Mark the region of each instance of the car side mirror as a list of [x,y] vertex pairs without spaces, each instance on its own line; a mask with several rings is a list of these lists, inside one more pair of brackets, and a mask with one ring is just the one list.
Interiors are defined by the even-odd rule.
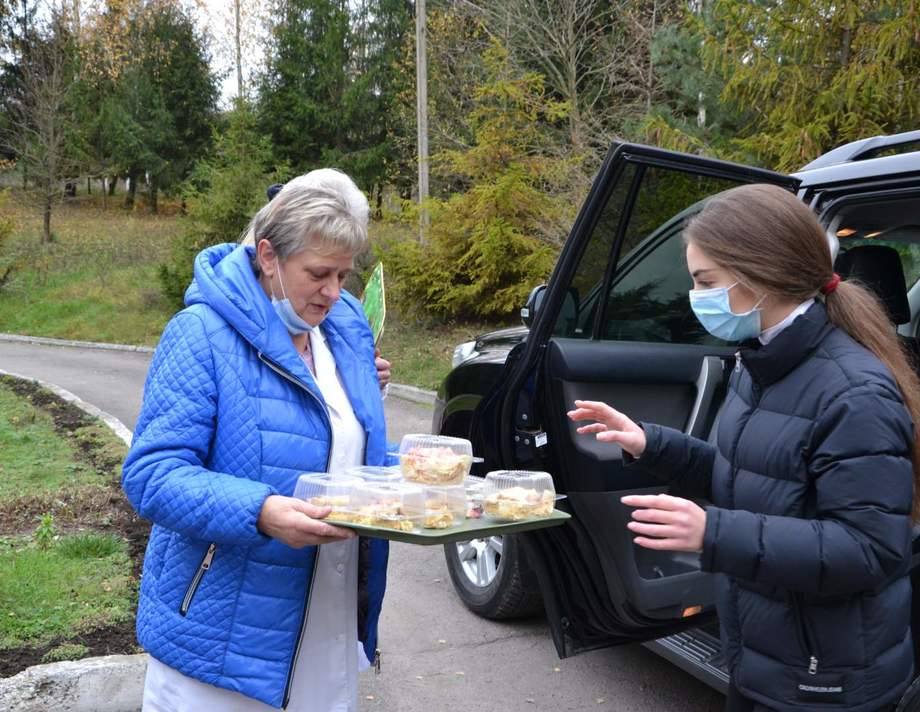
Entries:
[[546,285],[544,284],[536,287],[532,290],[527,299],[525,305],[520,312],[521,318],[524,325],[530,328],[542,304],[545,295]]

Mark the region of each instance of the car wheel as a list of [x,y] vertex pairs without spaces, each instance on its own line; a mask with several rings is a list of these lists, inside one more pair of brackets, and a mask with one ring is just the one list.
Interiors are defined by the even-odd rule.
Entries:
[[920,677],[917,677],[901,697],[895,712],[920,712]]
[[489,619],[521,618],[542,613],[543,605],[539,591],[527,585],[526,567],[515,536],[493,536],[483,539],[477,539],[445,545],[445,556],[448,568],[455,590],[465,605],[476,614]]

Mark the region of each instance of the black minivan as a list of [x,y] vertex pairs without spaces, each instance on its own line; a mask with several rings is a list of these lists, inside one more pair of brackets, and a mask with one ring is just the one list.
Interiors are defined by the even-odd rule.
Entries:
[[[572,519],[565,527],[447,545],[444,552],[456,592],[471,610],[490,619],[523,616],[544,610],[559,657],[637,640],[723,692],[729,679],[721,660],[711,576],[700,571],[698,555],[636,548],[626,527],[630,512],[619,500],[624,494],[667,491],[656,481],[636,470],[624,470],[619,449],[578,435],[565,414],[575,399],[604,400],[633,418],[677,427],[700,438],[708,438],[733,361],[734,347],[709,335],[694,318],[686,295],[692,284],[683,258],[682,228],[708,197],[744,182],[775,183],[793,192],[820,216],[842,277],[855,276],[880,294],[907,347],[917,350],[920,325],[920,131],[865,139],[836,148],[791,175],[639,145],[617,143],[611,148],[578,215],[548,283],[535,289],[521,313],[525,326],[487,334],[456,348],[453,368],[439,389],[431,432],[471,438],[475,452],[485,458],[482,469],[533,469],[549,471]],[[897,709],[920,710],[920,680],[916,680]],[[915,567],[915,612],[920,601]]]

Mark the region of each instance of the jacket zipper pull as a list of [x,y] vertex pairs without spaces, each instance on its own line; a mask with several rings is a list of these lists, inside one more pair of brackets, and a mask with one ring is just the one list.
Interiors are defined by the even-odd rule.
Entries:
[[741,369],[741,354],[740,350],[735,353],[735,365],[734,369],[735,373],[740,373]]
[[204,571],[208,570],[210,566],[216,550],[216,543],[211,543],[207,551],[206,555],[202,561],[200,568],[203,572]]
[[381,657],[380,650],[376,648],[374,658],[374,663],[375,674],[379,676],[381,669]]
[[808,675],[816,675],[818,667],[818,660],[813,654],[810,658],[808,669]]

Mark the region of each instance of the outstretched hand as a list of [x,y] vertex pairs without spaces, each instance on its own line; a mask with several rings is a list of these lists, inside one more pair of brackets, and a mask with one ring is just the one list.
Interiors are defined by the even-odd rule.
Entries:
[[706,523],[706,511],[690,500],[662,494],[656,495],[631,495],[622,497],[621,501],[628,506],[637,507],[632,513],[632,519],[627,526],[635,534],[634,543],[645,548],[662,550],[698,552],[702,550]]
[[646,445],[645,432],[641,427],[625,415],[602,402],[575,400],[576,409],[567,412],[568,417],[574,421],[593,420],[597,422],[582,426],[577,429],[578,434],[585,434],[596,433],[595,437],[599,441],[619,444],[625,451],[637,459],[644,452]]
[[262,533],[294,548],[298,548],[347,540],[355,537],[356,533],[352,530],[332,525],[322,521],[331,511],[331,507],[318,507],[300,499],[278,495],[271,495],[265,499],[257,521],[257,527]]

